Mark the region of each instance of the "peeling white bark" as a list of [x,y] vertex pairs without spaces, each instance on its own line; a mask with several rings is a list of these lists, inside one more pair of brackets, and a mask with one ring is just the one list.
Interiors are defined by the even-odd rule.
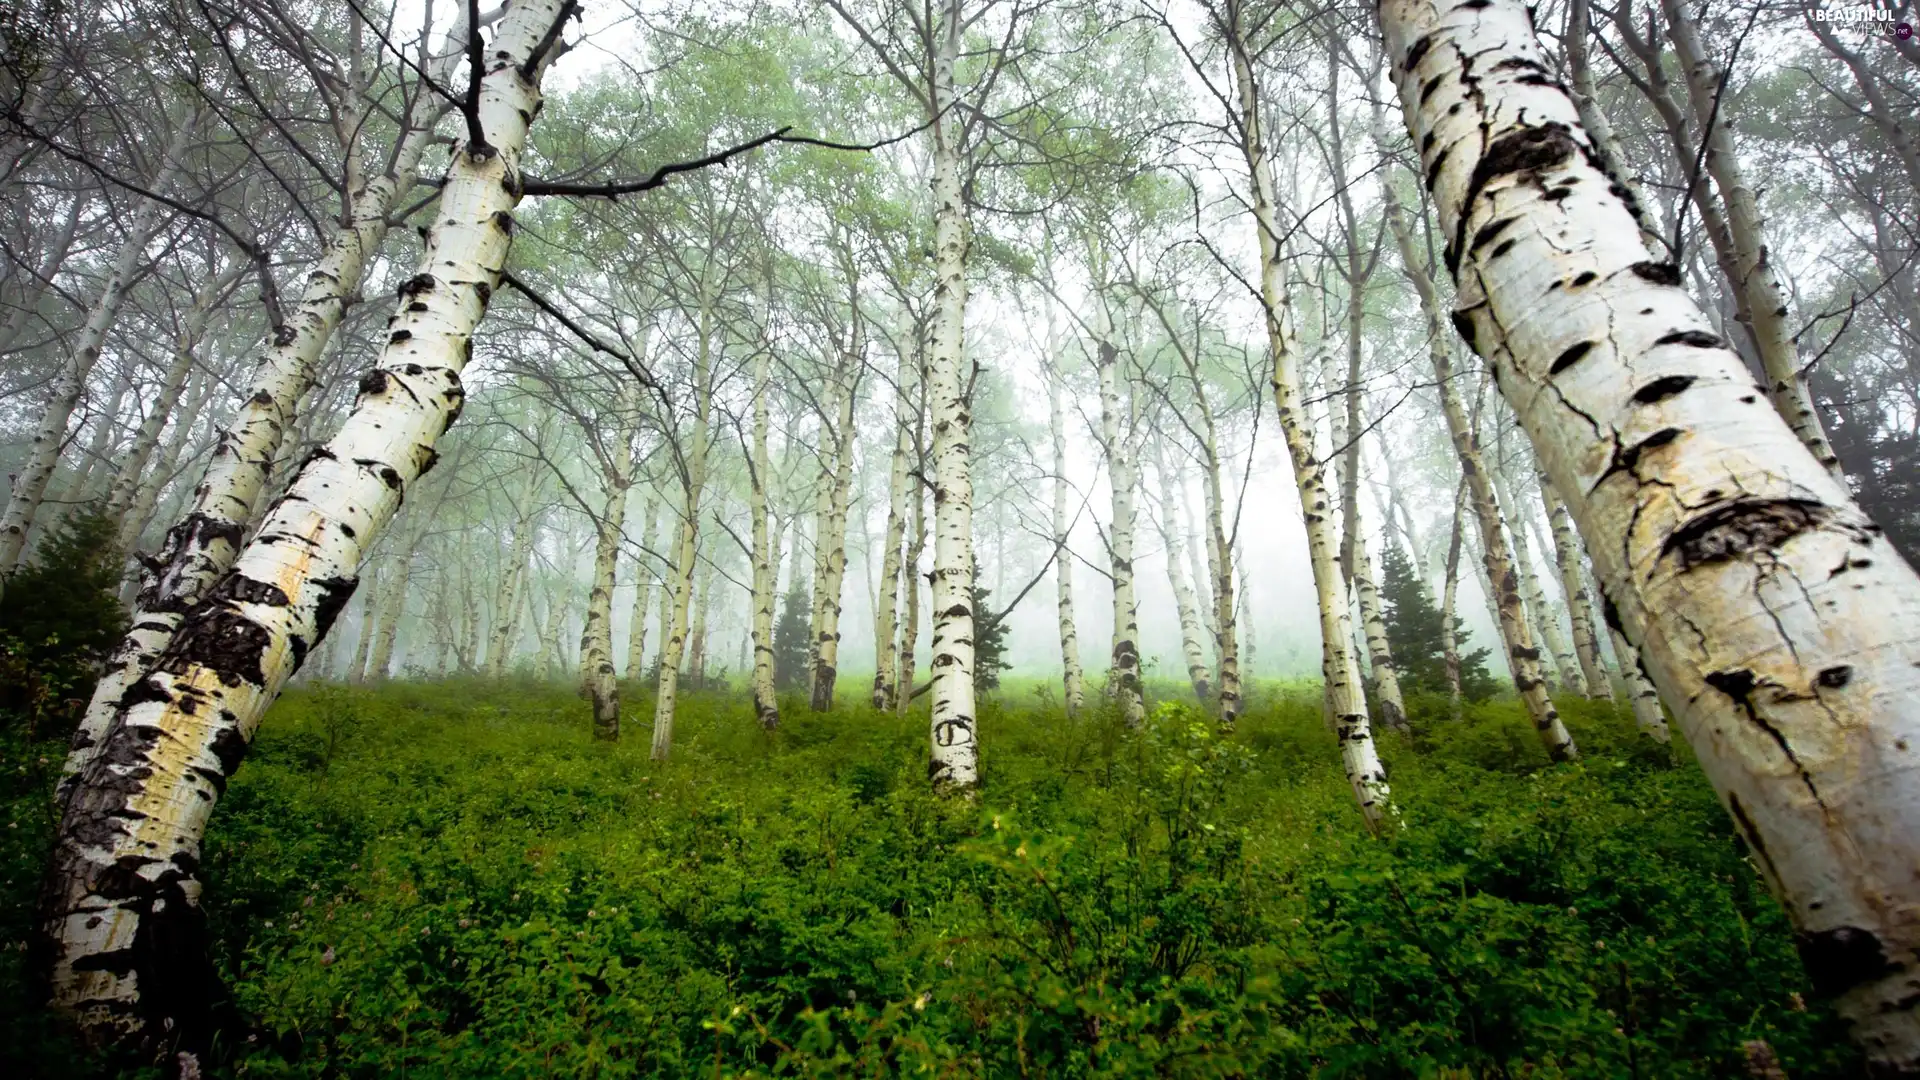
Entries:
[[1170,585],[1175,597],[1176,612],[1181,631],[1182,647],[1190,684],[1197,698],[1203,705],[1212,703],[1210,672],[1202,646],[1202,630],[1195,593],[1184,572],[1185,538],[1174,517],[1180,486],[1175,475],[1167,468],[1163,442],[1157,438],[1154,442],[1155,466],[1161,485],[1160,512],[1155,518],[1164,549]]
[[1108,692],[1119,701],[1124,721],[1131,727],[1140,727],[1145,718],[1135,582],[1133,572],[1136,472],[1133,449],[1132,380],[1127,375],[1128,391],[1124,404],[1120,396],[1119,350],[1113,341],[1105,298],[1095,294],[1095,357],[1101,405],[1101,442],[1108,464],[1111,518],[1108,531],[1109,565],[1112,588],[1112,628]]
[[1685,291],[1677,268],[1647,261],[1628,211],[1590,157],[1574,106],[1550,78],[1523,4],[1509,0],[1441,8],[1426,0],[1389,0],[1380,11],[1408,126],[1431,181],[1458,293],[1457,326],[1491,364],[1577,525],[1619,620],[1790,917],[1815,988],[1834,999],[1879,1076],[1920,1076],[1920,882],[1920,646],[1910,629],[1920,605],[1920,581],[1776,412]]
[[861,337],[856,324],[852,354],[844,359],[833,399],[837,414],[832,432],[833,444],[827,471],[822,475],[824,516],[817,524],[816,549],[820,562],[814,617],[817,627],[813,647],[811,708],[818,713],[832,709],[838,671],[838,651],[847,558],[845,543],[853,470],[853,424]]
[[66,806],[52,858],[42,924],[53,962],[50,978],[54,1004],[101,1037],[201,1048],[212,1038],[213,975],[205,952],[198,863],[201,835],[227,779],[238,766],[268,704],[328,630],[355,590],[357,565],[395,511],[407,486],[433,463],[433,444],[455,418],[463,399],[459,374],[506,257],[519,184],[518,163],[539,98],[538,83],[570,5],[563,0],[516,0],[492,40],[479,96],[479,121],[488,143],[456,149],[420,270],[404,287],[378,365],[363,378],[355,408],[336,436],[309,459],[229,573],[182,620],[180,632],[154,669],[130,690]]
[[1059,634],[1063,667],[1064,706],[1069,717],[1078,716],[1085,703],[1085,681],[1078,644],[1072,592],[1073,558],[1067,544],[1068,521],[1067,516],[1068,488],[1065,476],[1066,462],[1065,426],[1061,401],[1059,372],[1048,370],[1047,376],[1053,476],[1050,484],[1052,497],[1051,526],[1056,546],[1054,561]]
[[897,627],[899,609],[902,550],[906,537],[908,484],[917,482],[909,474],[908,463],[917,413],[914,386],[918,365],[911,351],[901,350],[896,366],[895,441],[890,463],[888,511],[875,624],[876,670],[871,703],[876,710],[891,711],[895,706],[895,695],[899,693]]

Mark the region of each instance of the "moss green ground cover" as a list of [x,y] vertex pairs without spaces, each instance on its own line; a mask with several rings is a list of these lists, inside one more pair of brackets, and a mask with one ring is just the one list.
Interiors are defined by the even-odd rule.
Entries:
[[[1685,750],[1671,761],[1607,708],[1561,702],[1587,755],[1582,765],[1547,767],[1515,705],[1497,700],[1453,724],[1427,702],[1416,741],[1382,738],[1403,826],[1384,843],[1365,836],[1312,688],[1262,685],[1230,739],[1183,706],[1163,706],[1140,734],[1098,716],[1068,723],[1043,687],[1014,682],[983,709],[984,791],[978,805],[948,805],[924,792],[924,707],[901,720],[852,704],[818,717],[792,701],[777,735],[753,727],[743,693],[686,697],[673,762],[647,760],[644,689],[629,693],[629,738],[615,747],[589,742],[585,706],[564,687],[445,682],[296,690],[278,703],[216,815],[205,858],[218,958],[256,1034],[237,1038],[214,1074],[270,1077],[825,1076],[1721,1077],[1742,1074],[1742,1042],[1765,1038],[1795,1080],[1857,1073],[1837,1023],[1812,995],[1786,927]],[[1,747],[7,827],[0,831],[0,1075],[86,1075],[31,1005],[26,946],[60,746],[28,743],[16,724]]]

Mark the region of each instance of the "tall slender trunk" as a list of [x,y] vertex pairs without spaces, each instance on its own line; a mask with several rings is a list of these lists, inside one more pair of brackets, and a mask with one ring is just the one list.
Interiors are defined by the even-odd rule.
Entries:
[[763,341],[756,344],[753,380],[753,427],[750,468],[750,501],[753,569],[751,634],[753,645],[751,684],[755,716],[763,729],[771,731],[780,723],[775,681],[773,632],[777,597],[777,537],[769,533],[769,486],[771,482],[769,397],[771,384],[772,343]]
[[[87,378],[100,359],[102,348],[140,265],[146,260],[146,247],[170,217],[168,207],[150,198],[141,203],[101,286],[53,384],[50,402],[36,427],[25,462],[14,478],[5,512],[0,514],[0,591],[23,557],[27,538],[58,463],[69,423],[87,388]],[[175,128],[148,188],[163,192],[178,174],[187,143],[199,128],[204,114],[198,114]]]
[[1068,533],[1065,429],[1060,392],[1060,374],[1050,370],[1047,374],[1053,476],[1050,484],[1052,497],[1051,526],[1056,549],[1054,556],[1059,634],[1063,668],[1064,706],[1069,717],[1077,716],[1084,706],[1085,696],[1084,674],[1078,644],[1072,592],[1073,560],[1067,542]]
[[1336,559],[1338,542],[1333,529],[1325,463],[1316,450],[1313,431],[1304,409],[1286,255],[1282,248],[1278,200],[1264,137],[1259,94],[1244,40],[1239,37],[1238,7],[1227,45],[1238,95],[1241,152],[1248,168],[1261,263],[1261,295],[1265,309],[1274,402],[1289,454],[1304,516],[1312,575],[1317,593],[1326,699],[1333,714],[1347,777],[1368,828],[1377,833],[1386,817],[1393,813],[1386,776],[1373,742],[1364,691],[1358,678]]
[[1735,275],[1731,285],[1745,296],[1754,340],[1768,381],[1768,393],[1775,408],[1816,459],[1835,477],[1843,479],[1840,463],[1825,435],[1808,388],[1789,315],[1787,294],[1775,274],[1765,240],[1757,198],[1744,173],[1732,140],[1730,110],[1717,103],[1724,84],[1717,66],[1702,42],[1691,14],[1679,0],[1662,0],[1669,38],[1684,71],[1695,121],[1705,134],[1704,162],[1724,205]]
[[[1443,318],[1437,291],[1414,245],[1413,238],[1390,177],[1384,173],[1380,185],[1383,210],[1400,256],[1404,273],[1414,286],[1428,325],[1429,352],[1450,437],[1464,477],[1479,534],[1481,563],[1487,578],[1487,595],[1506,653],[1506,661],[1518,693],[1551,761],[1576,759],[1579,752],[1551,700],[1539,651],[1525,614],[1518,576],[1503,530],[1494,488],[1478,435],[1461,400],[1451,346],[1452,337]],[[1381,110],[1373,109],[1374,136],[1383,154],[1387,146]]]
[[529,564],[538,531],[538,512],[534,504],[538,488],[539,466],[530,465],[523,470],[517,501],[513,504],[519,513],[506,563],[499,577],[493,605],[494,624],[491,630],[486,651],[486,672],[489,677],[497,679],[506,676],[511,656],[520,605],[520,591],[527,584],[530,573]]
[[[1245,598],[1247,587],[1242,569],[1240,578],[1241,602],[1235,607],[1236,566],[1242,565],[1227,538],[1220,455],[1214,438],[1211,410],[1204,411],[1208,441],[1202,476],[1206,518],[1206,549],[1211,572],[1214,639],[1221,724],[1232,727],[1242,711],[1242,663],[1251,669],[1253,652],[1251,619]],[[1243,645],[1239,630],[1242,619],[1246,620],[1247,631]]]
[[1499,444],[1504,438],[1504,431],[1495,436],[1493,475],[1496,497],[1513,548],[1514,564],[1519,574],[1522,594],[1532,625],[1536,628],[1552,660],[1561,688],[1583,697],[1590,696],[1572,651],[1561,631],[1556,613],[1549,604],[1536,570],[1526,526],[1526,510],[1514,497]]
[[814,668],[811,698],[812,711],[820,712],[832,709],[836,682],[847,555],[845,543],[853,470],[854,407],[858,380],[858,345],[860,338],[855,311],[854,352],[846,358],[840,382],[835,440],[827,503],[828,514],[816,545],[824,548],[820,601],[814,613],[820,625],[816,640],[818,658]]
[[138,358],[127,357],[114,376],[106,401],[94,423],[88,444],[80,456],[78,469],[72,479],[65,501],[74,505],[83,505],[95,502],[102,497],[102,485],[109,483],[110,467],[108,460],[114,447],[127,396],[133,385]]
[[[562,662],[560,647],[564,618],[567,606],[567,586],[571,580],[572,566],[563,566],[548,590],[548,600],[541,627],[535,662],[536,674],[541,681],[556,678]],[[529,592],[529,606],[531,606],[531,596]]]
[[906,534],[908,485],[914,482],[908,468],[916,408],[912,385],[919,366],[916,355],[902,349],[896,367],[895,442],[890,463],[888,512],[875,623],[876,670],[871,704],[877,710],[892,711],[898,691],[897,632],[902,554]]
[[1456,612],[1459,570],[1468,485],[1464,477],[1456,488],[1445,564],[1441,616],[1443,660],[1448,687],[1450,715],[1457,720],[1463,712],[1462,663],[1459,648]]
[[[921,607],[920,560],[929,539],[928,524],[925,513],[925,495],[923,483],[916,479],[909,492],[913,533],[903,557],[902,587],[905,594],[904,611],[902,619],[898,685],[903,689],[896,696],[897,713],[904,715],[913,697]],[[922,424],[916,422],[916,456],[923,473],[926,454],[917,452],[924,442]],[[925,414],[925,400],[923,392],[920,414],[923,422]]]
[[1626,203],[1638,226],[1643,246],[1654,256],[1665,250],[1665,243],[1648,214],[1645,198],[1636,179],[1627,172],[1626,160],[1607,115],[1600,103],[1589,60],[1588,39],[1592,31],[1590,0],[1569,0],[1567,31],[1564,41],[1564,52],[1569,74],[1569,94],[1591,139],[1604,171],[1628,192]]
[[1920,607],[1920,580],[1765,398],[1686,292],[1675,267],[1647,262],[1628,212],[1589,159],[1576,110],[1550,78],[1521,0],[1439,10],[1431,0],[1388,0],[1380,11],[1410,134],[1431,177],[1441,231],[1449,237],[1462,335],[1491,362],[1557,491],[1565,498],[1620,626],[1635,647],[1764,874],[1788,910],[1805,963],[1865,1051],[1871,1071],[1890,1076],[1920,1074],[1920,1012],[1912,993],[1920,957],[1920,765],[1910,747],[1920,738],[1920,652],[1910,627]]
[[970,458],[971,403],[963,338],[967,297],[966,268],[969,226],[961,173],[961,127],[948,108],[955,99],[955,71],[962,32],[961,0],[947,0],[932,59],[930,144],[933,171],[935,311],[929,360],[928,405],[933,432],[934,508],[933,629],[929,780],[935,788],[970,794],[978,782],[978,753],[975,710],[972,509]]
[[597,521],[594,568],[580,645],[580,678],[592,705],[594,739],[616,741],[620,734],[620,703],[616,669],[613,661],[612,604],[621,541],[624,531],[628,492],[632,481],[632,444],[628,429],[638,405],[638,383],[623,379],[614,418],[611,450],[604,471],[605,496],[602,512]]
[[1583,552],[1563,502],[1546,474],[1541,472],[1539,479],[1542,500],[1548,517],[1557,567],[1569,610],[1575,653],[1586,684],[1587,697],[1612,701],[1612,687],[1600,655],[1594,610],[1581,569],[1581,559]]
[[625,677],[630,680],[639,680],[645,677],[644,652],[647,634],[647,620],[653,589],[650,553],[656,544],[659,506],[658,500],[651,496],[646,500],[641,552],[635,562],[635,595],[631,618]]
[[[234,564],[287,429],[313,380],[313,366],[361,286],[365,268],[383,243],[395,202],[409,190],[421,159],[447,106],[436,94],[415,93],[386,172],[351,191],[348,208],[319,263],[309,272],[301,298],[262,346],[262,355],[238,410],[223,431],[188,511],[168,532],[140,594],[130,632],[109,658],[79,727],[61,779],[62,789],[88,764],[126,691],[149,670],[173,639],[185,615]],[[443,81],[463,57],[451,46],[433,67]],[[464,18],[449,38],[449,46],[465,43]]]
[[[190,376],[188,389],[178,411],[173,431],[161,448],[159,456],[146,476],[136,487],[130,504],[123,513],[118,549],[131,554],[155,516],[157,503],[164,487],[172,480],[182,454],[193,439],[194,420],[206,405],[217,380],[210,371],[203,370]],[[123,596],[124,601],[131,602],[137,577],[130,574]]]
[[393,550],[381,603],[378,607],[379,627],[368,664],[367,678],[377,682],[386,680],[390,675],[399,628],[404,617],[414,557],[431,519],[424,510],[418,508],[411,514],[399,545]]
[[195,1054],[211,1043],[217,978],[206,954],[198,875],[200,839],[227,777],[237,768],[267,705],[330,627],[356,588],[356,568],[398,506],[404,489],[433,462],[433,445],[463,403],[460,370],[508,252],[512,208],[518,203],[518,161],[539,100],[538,81],[571,5],[567,0],[519,0],[507,10],[490,47],[475,123],[486,141],[456,148],[418,275],[406,282],[377,366],[362,379],[354,411],[322,452],[313,454],[229,573],[183,619],[177,641],[124,701],[66,805],[49,870],[41,927],[50,944],[53,1003],[102,1038],[161,1041]]
[[369,586],[361,596],[361,615],[355,647],[346,676],[349,683],[357,685],[364,683],[367,661],[377,629],[376,625],[379,597],[384,585],[385,567],[377,563],[378,551],[368,560],[377,562],[370,576]]
[[37,313],[38,306],[57,275],[63,268],[77,234],[79,225],[93,196],[91,192],[84,191],[71,198],[63,224],[45,239],[44,253],[36,269],[31,272],[19,295],[12,300],[13,309],[4,327],[0,327],[0,357],[13,352],[14,346]]
[[1657,689],[1650,680],[1642,664],[1638,650],[1616,629],[1609,627],[1609,631],[1636,721],[1641,730],[1661,743],[1668,743],[1671,737]]
[[685,655],[696,559],[701,501],[708,478],[709,434],[712,400],[715,301],[709,281],[702,280],[694,368],[694,410],[688,444],[684,451],[685,468],[672,578],[662,608],[662,639],[650,757],[659,762],[670,756],[681,661]]
[[704,686],[709,639],[709,620],[712,586],[715,575],[715,564],[710,557],[701,561],[696,581],[694,606],[690,630],[687,663],[687,676],[698,686]]
[[1155,464],[1160,480],[1162,493],[1160,511],[1156,518],[1165,553],[1170,585],[1175,597],[1176,612],[1181,632],[1183,655],[1187,665],[1190,684],[1201,704],[1210,704],[1212,699],[1210,672],[1202,646],[1202,629],[1195,593],[1184,573],[1185,538],[1175,519],[1175,505],[1179,498],[1181,485],[1166,465],[1163,441],[1154,439]]
[[1120,351],[1114,343],[1105,298],[1096,294],[1096,361],[1100,389],[1102,442],[1108,464],[1112,519],[1109,528],[1109,567],[1112,580],[1112,630],[1108,692],[1118,698],[1126,724],[1137,728],[1145,719],[1133,561],[1137,476],[1133,457],[1132,384],[1129,376],[1126,402],[1120,398]]

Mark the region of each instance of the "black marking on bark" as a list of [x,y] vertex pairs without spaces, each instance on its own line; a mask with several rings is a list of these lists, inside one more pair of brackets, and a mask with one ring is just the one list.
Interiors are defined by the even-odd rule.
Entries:
[[1569,186],[1560,186],[1547,191],[1543,197],[1546,201],[1557,202],[1563,201],[1572,194],[1573,188]]
[[272,339],[275,346],[284,348],[292,344],[297,336],[297,332],[292,326],[282,323],[275,327],[272,334]]
[[[162,670],[180,670],[184,667],[200,666],[212,671],[229,688],[245,684],[257,686],[264,682],[263,660],[272,638],[271,631],[211,597],[207,601],[188,614],[174,643],[160,662]],[[183,697],[180,706],[185,711],[188,703]]]
[[399,285],[398,294],[400,299],[414,298],[424,293],[432,291],[437,281],[430,273],[423,273],[418,274]]
[[1403,63],[1403,68],[1410,73],[1431,48],[1432,42],[1432,34],[1427,34],[1416,40],[1409,48]]
[[1541,72],[1547,70],[1539,62],[1525,57],[1509,57],[1498,62],[1489,71],[1495,73],[1512,70],[1519,70]]
[[1601,599],[1603,620],[1610,629],[1625,636],[1625,628],[1616,605],[1603,589]]
[[514,220],[512,214],[505,210],[498,210],[492,217],[492,222],[503,234],[510,237],[514,229]]
[[1848,665],[1843,664],[1829,667],[1819,672],[1815,680],[1820,686],[1836,689],[1844,687],[1850,682],[1852,675],[1852,668]]
[[1694,376],[1670,375],[1659,378],[1637,390],[1632,396],[1633,401],[1642,405],[1652,404],[1677,395],[1690,387],[1696,380]]
[[434,468],[440,459],[440,455],[434,449],[427,449],[427,455],[419,470],[419,475],[423,476]]
[[1673,442],[1683,434],[1681,428],[1669,427],[1659,430],[1637,444],[1620,453],[1616,462],[1609,472],[1621,469],[1630,471],[1636,468],[1642,456],[1647,452],[1667,445]]
[[1570,346],[1557,357],[1550,366],[1549,375],[1556,375],[1564,371],[1583,358],[1590,352],[1593,347],[1594,343],[1590,341],[1583,341]]
[[1704,565],[1730,561],[1755,551],[1771,552],[1801,533],[1820,528],[1833,519],[1833,511],[1823,503],[1805,499],[1787,498],[1783,499],[1742,499],[1722,504],[1690,520],[1673,531],[1662,546],[1662,556],[1674,555],[1682,572]]
[[1850,925],[1827,930],[1801,933],[1796,936],[1796,946],[1816,993],[1828,997],[1837,996],[1862,984],[1882,978],[1900,969],[1887,959],[1881,941],[1870,931]]
[[1459,6],[1465,10],[1478,10],[1486,8],[1491,5],[1491,0],[1467,0]]
[[377,395],[385,392],[388,387],[389,376],[383,369],[376,368],[369,371],[360,378],[358,385],[359,392],[363,395]]
[[1467,311],[1455,309],[1449,316],[1451,323],[1458,334],[1477,355],[1480,351],[1477,342],[1477,330]]
[[[1429,164],[1425,177],[1425,188],[1431,195],[1437,184],[1437,179],[1443,165],[1451,151],[1451,146],[1442,148]],[[1448,269],[1453,270],[1455,264],[1450,261]]]
[[425,368],[416,363],[409,363],[402,366],[400,370],[405,374],[409,376],[417,376],[424,373]]
[[1742,838],[1755,855],[1767,868],[1768,878],[1775,880],[1779,879],[1774,864],[1757,828],[1751,820],[1737,796],[1729,793],[1729,809],[1736,822],[1737,828]]
[[285,607],[291,601],[284,591],[274,584],[249,578],[237,571],[231,573],[221,580],[209,594],[209,600],[229,600],[234,602],[257,604],[272,607]]
[[118,707],[123,710],[154,702],[166,703],[172,701],[172,695],[152,676],[135,681],[123,694],[118,703]]
[[1514,216],[1508,216],[1489,223],[1481,228],[1476,232],[1468,253],[1475,251],[1494,240],[1505,230],[1519,220]]
[[315,606],[315,628],[314,643],[321,641],[351,598],[358,584],[358,578],[337,577],[315,580],[311,584],[318,594]]
[[296,633],[289,633],[288,638],[288,644],[291,657],[291,672],[296,673],[301,670],[309,651],[309,645],[305,637]]
[[1441,84],[1445,81],[1446,72],[1430,78],[1422,85],[1419,96],[1419,102],[1422,106],[1426,105],[1432,94],[1437,91]]
[[342,521],[338,526],[341,533],[350,539],[357,538],[357,532],[349,525]]
[[1654,284],[1671,287],[1678,287],[1681,282],[1681,271],[1675,263],[1649,260],[1633,264],[1629,269],[1635,275]]
[[416,301],[409,304],[406,309],[410,313],[424,312],[429,310],[429,306],[423,302]]
[[1430,130],[1422,137],[1420,149],[1422,154],[1430,150],[1437,138],[1437,132]]
[[1591,283],[1597,278],[1597,274],[1592,271],[1584,271],[1573,279],[1571,283],[1573,287],[1580,287]]
[[382,465],[378,470],[378,476],[386,486],[395,491],[401,491],[405,485],[399,473],[390,466]]
[[493,290],[491,286],[485,281],[475,281],[473,286],[482,308],[488,307]]
[[393,332],[390,336],[388,344],[391,345],[400,344],[410,340],[412,336],[410,330],[402,329]]
[[1514,247],[1517,241],[1509,239],[1496,246],[1490,256],[1492,258],[1497,258],[1504,255]]
[[255,392],[249,400],[249,404],[262,407],[269,407],[274,404],[274,400],[270,392],[265,389],[262,389]]
[[[1545,124],[1517,129],[1495,140],[1476,164],[1459,207],[1460,228],[1464,229],[1484,188],[1494,180],[1507,175],[1537,173],[1564,163],[1576,153],[1578,146],[1565,124],[1549,122]],[[1457,262],[1449,265],[1450,272],[1457,270]],[[1456,229],[1456,249],[1461,238]]]
[[1683,330],[1672,332],[1662,336],[1654,342],[1655,347],[1676,344],[1706,349],[1719,349],[1725,347],[1725,343],[1713,334],[1698,330]]

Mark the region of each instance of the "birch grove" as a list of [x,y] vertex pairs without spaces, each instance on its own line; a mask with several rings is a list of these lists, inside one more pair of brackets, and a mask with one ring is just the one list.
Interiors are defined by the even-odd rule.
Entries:
[[1920,1075],[1920,771],[1920,634],[1920,232],[1920,52],[1906,8],[1430,0],[1303,6],[1260,0],[827,0],[593,7],[570,0],[320,6],[217,1],[91,8],[29,0],[0,31],[0,776],[9,777],[0,910],[18,912],[19,999],[0,1009],[0,1062],[36,1075],[57,1061],[109,1075],[605,1073],[643,1052],[654,1071],[1073,1073],[1282,1075],[1414,1061],[1442,1075]]

